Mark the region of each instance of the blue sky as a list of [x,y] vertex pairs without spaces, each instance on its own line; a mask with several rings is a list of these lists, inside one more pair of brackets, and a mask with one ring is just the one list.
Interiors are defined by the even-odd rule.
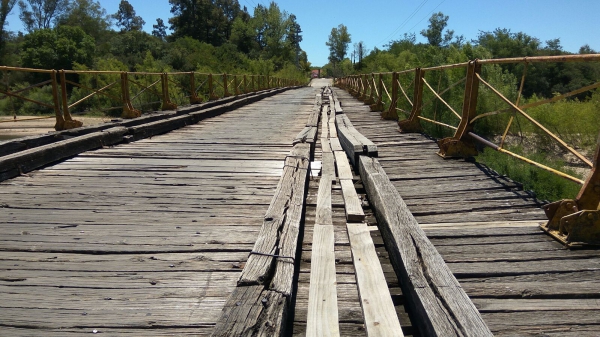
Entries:
[[[576,53],[582,45],[589,44],[595,51],[600,51],[600,0],[594,0],[398,0],[324,0],[320,1],[308,0],[276,0],[281,9],[296,15],[303,31],[303,39],[301,46],[307,53],[310,62],[315,66],[321,66],[327,63],[328,51],[325,43],[332,28],[342,24],[347,26],[353,42],[363,41],[369,50],[376,46],[380,48],[392,39],[397,39],[405,33],[415,32],[419,41],[425,41],[419,32],[428,26],[428,19],[432,13],[440,11],[449,16],[448,28],[470,40],[475,38],[480,30],[489,31],[499,28],[507,28],[514,32],[522,31],[543,41],[560,38],[564,50]],[[146,21],[145,30],[150,31],[157,18],[162,18],[166,23],[171,15],[168,0],[129,0],[138,14]],[[9,16],[8,30],[23,30],[18,16],[18,7]],[[257,4],[269,5],[269,0],[238,0],[241,6],[246,6],[251,13]],[[120,0],[99,0],[103,7],[110,13],[116,13]]]

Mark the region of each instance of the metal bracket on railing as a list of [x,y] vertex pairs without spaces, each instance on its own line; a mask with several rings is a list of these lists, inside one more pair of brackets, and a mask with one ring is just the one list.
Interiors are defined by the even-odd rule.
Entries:
[[161,110],[165,111],[166,110],[175,110],[177,109],[177,105],[170,100],[170,98],[168,88],[168,77],[167,73],[163,73],[161,74],[162,96],[162,101]]
[[121,80],[122,98],[123,108],[122,117],[128,119],[136,118],[141,116],[141,111],[134,108],[130,98],[128,78],[128,72],[121,72]]
[[376,87],[374,82],[374,88],[376,88],[377,99],[374,103],[370,105],[370,110],[374,112],[379,112],[383,111],[383,75],[379,72],[377,81],[377,85]]
[[469,133],[473,127],[470,122],[476,115],[476,111],[479,83],[479,79],[476,75],[481,72],[481,64],[478,63],[478,60],[470,61],[467,67],[467,73],[461,120],[457,129],[453,137],[441,139],[438,143],[439,148],[438,155],[444,158],[465,158],[475,156],[478,152],[473,142],[469,137]]
[[76,120],[72,119],[71,115],[69,111],[69,106],[67,94],[66,79],[65,70],[60,70],[61,93],[62,111],[62,119],[58,119],[54,129],[58,131],[62,130],[66,130],[76,128],[83,126],[83,122]]
[[195,83],[195,73],[191,71],[190,76],[190,104],[198,104],[203,102],[203,98],[197,96],[197,91]]
[[398,121],[398,125],[400,129],[400,132],[407,133],[415,133],[422,132],[422,128],[419,117],[420,116],[423,104],[423,79],[425,72],[420,68],[416,68],[415,71],[413,99],[413,105],[410,117],[404,120]]
[[577,196],[575,200],[567,199],[558,201],[548,204],[543,208],[549,220],[546,224],[539,226],[550,235],[570,248],[575,248],[590,245],[600,245],[600,136],[599,136],[592,170]]

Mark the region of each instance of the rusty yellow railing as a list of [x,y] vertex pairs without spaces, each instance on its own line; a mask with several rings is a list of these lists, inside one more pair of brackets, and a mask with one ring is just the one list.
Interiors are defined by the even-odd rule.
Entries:
[[[56,120],[55,129],[58,131],[82,126],[82,122],[73,119],[71,113],[75,108],[84,104],[92,99],[104,99],[102,106],[108,110],[122,109],[122,118],[134,118],[140,116],[144,106],[149,106],[153,109],[172,110],[177,108],[178,104],[197,104],[207,100],[215,100],[221,98],[275,88],[300,85],[299,81],[262,75],[213,74],[190,72],[176,72],[166,73],[105,71],[49,70],[0,66],[0,72],[3,76],[4,85],[0,84],[0,99],[15,99],[34,104],[40,107],[52,110]],[[19,74],[33,75],[41,82],[19,89],[12,89],[8,74]],[[46,102],[25,96],[28,90],[50,86],[52,90],[52,102]],[[53,117],[36,117],[19,120],[29,120]]]
[[[550,220],[544,228],[555,237],[570,245],[580,241],[591,243],[600,244],[600,168],[600,135],[593,160],[584,155],[526,112],[526,109],[554,102],[595,89],[600,87],[600,81],[554,97],[526,104],[521,103],[524,84],[527,77],[527,67],[539,63],[590,62],[600,62],[600,54],[532,57],[480,60],[434,67],[412,69],[395,72],[377,73],[354,75],[336,79],[336,85],[346,90],[370,106],[372,111],[380,111],[383,118],[398,119],[398,114],[406,116],[398,121],[401,132],[423,132],[422,122],[434,125],[452,135],[438,140],[439,150],[438,154],[444,158],[473,156],[477,154],[476,143],[486,146],[505,154],[582,185],[579,195],[574,200],[565,200],[550,204],[545,208]],[[579,160],[582,164],[592,169],[585,180],[555,169],[506,149],[506,141],[509,130],[515,121],[516,115],[520,116],[529,122],[559,146]],[[502,64],[522,64],[524,69],[515,98],[511,100],[485,78],[483,68],[497,66]],[[474,128],[475,122],[494,116],[507,113],[511,115],[497,144],[475,133]],[[491,111],[477,111],[478,101],[483,92],[497,98],[505,107]],[[424,107],[432,104],[437,105],[430,116],[422,116]],[[443,97],[449,90],[454,92],[453,101]],[[445,89],[442,88],[442,72],[444,75]],[[588,228],[583,235],[581,228]],[[585,211],[585,220],[580,213]],[[580,225],[574,226],[575,221]]]

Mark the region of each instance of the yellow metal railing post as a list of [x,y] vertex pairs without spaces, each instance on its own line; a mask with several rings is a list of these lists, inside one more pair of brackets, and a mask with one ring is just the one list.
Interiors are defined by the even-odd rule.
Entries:
[[163,73],[161,74],[162,96],[162,104],[161,108],[163,111],[166,110],[175,110],[177,109],[177,105],[170,100],[170,98],[168,88],[168,75],[167,73]]
[[397,108],[399,89],[398,81],[399,79],[399,74],[396,72],[392,72],[392,87],[391,100],[390,105],[387,112],[382,113],[382,118],[387,119],[398,120]]
[[66,76],[64,70],[60,70],[59,73],[60,73],[61,91],[62,110],[64,121],[63,129],[70,129],[80,127],[84,124],[80,121],[73,120],[70,114],[69,109],[66,81]]
[[136,118],[141,116],[141,111],[134,108],[132,102],[131,104],[129,89],[128,72],[121,72],[121,80],[122,100],[123,108],[122,117],[127,119]]
[[215,100],[219,98],[216,94],[214,85],[213,76],[212,74],[208,74],[209,95],[209,100]]
[[468,137],[468,133],[473,130],[473,126],[470,122],[476,115],[476,109],[479,85],[479,79],[477,75],[481,72],[481,65],[475,60],[470,62],[467,67],[467,74],[464,94],[463,105],[461,120],[454,136],[442,139],[438,141],[439,150],[438,154],[444,158],[457,157],[465,158],[477,155],[478,152],[472,140]]
[[191,71],[190,76],[190,103],[193,104],[198,104],[202,102],[203,98],[197,96],[195,80],[195,73]]
[[228,90],[228,83],[227,74],[225,73],[222,74],[223,85],[224,93],[223,97],[227,97],[231,96],[231,95]]
[[234,77],[233,81],[234,87],[234,91],[235,95],[240,95],[238,79],[238,75],[233,75]]
[[413,96],[413,106],[409,118],[398,122],[401,132],[407,132],[405,133],[416,132],[421,132],[422,128],[419,117],[420,116],[423,104],[423,85],[424,87],[423,78],[426,72],[420,68],[416,68],[415,71],[414,85]]
[[61,111],[60,104],[58,89],[57,73],[54,69],[51,74],[51,80],[53,96],[54,109],[56,117],[55,130],[57,131],[64,130],[64,126],[65,122]]
[[247,93],[248,91],[248,87],[247,76],[245,75],[243,75],[243,89],[244,93]]
[[377,96],[377,101],[373,103],[370,107],[371,111],[375,111],[379,112],[383,111],[383,76],[380,72],[378,75],[377,84],[377,88],[376,92]]

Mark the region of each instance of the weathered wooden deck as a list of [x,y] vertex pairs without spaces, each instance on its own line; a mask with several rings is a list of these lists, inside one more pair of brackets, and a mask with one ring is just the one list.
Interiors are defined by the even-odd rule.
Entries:
[[538,201],[520,188],[519,184],[500,176],[483,166],[462,160],[444,160],[436,154],[438,148],[434,141],[420,134],[399,133],[396,122],[382,120],[364,104],[342,90],[338,90],[338,97],[343,103],[344,111],[358,131],[377,144],[381,164],[413,214],[482,315],[492,332],[499,336],[566,336],[597,335],[600,330],[600,250],[566,250],[537,227],[547,220]]
[[[164,135],[84,153],[0,184],[0,336],[65,336],[98,333],[139,336],[182,335],[231,335],[231,331],[265,335],[278,330],[277,322],[287,322],[283,335],[309,336],[426,336],[434,327],[451,335],[489,336],[488,328],[496,335],[596,335],[600,329],[600,254],[598,250],[568,251],[545,235],[536,226],[545,219],[539,202],[517,184],[480,165],[460,160],[444,160],[436,155],[437,144],[421,134],[398,134],[396,122],[383,120],[346,92],[335,90],[344,112],[356,129],[377,145],[378,161],[412,214],[401,215],[420,257],[398,262],[399,249],[389,243],[394,230],[378,212],[389,196],[366,195],[375,189],[357,162],[351,172],[337,135],[335,109],[327,116],[327,106],[334,103],[325,98],[317,134],[309,127],[319,87],[290,90]],[[293,192],[303,190],[302,172],[307,156],[293,155],[294,143],[310,142],[315,151],[304,200]],[[401,263],[422,266],[430,284],[397,271]],[[419,295],[432,300],[430,313],[414,311]],[[291,217],[300,222],[298,242],[289,242],[295,235]],[[412,222],[424,229],[428,238],[409,228]],[[284,170],[289,170],[291,185],[282,184]],[[430,275],[446,272],[448,277],[439,280]],[[280,222],[273,235],[264,231]],[[430,317],[441,310],[449,317]],[[299,144],[305,153],[309,145]],[[426,292],[438,286],[436,294]],[[466,318],[451,317],[458,312]]]
[[159,136],[124,145],[83,153],[61,163],[0,183],[0,330],[0,335],[47,336],[77,335],[96,331],[111,335],[210,335],[227,298],[234,287],[254,242],[282,172],[283,160],[291,148],[293,138],[303,128],[314,100],[313,88],[304,88],[283,93],[211,119]]

